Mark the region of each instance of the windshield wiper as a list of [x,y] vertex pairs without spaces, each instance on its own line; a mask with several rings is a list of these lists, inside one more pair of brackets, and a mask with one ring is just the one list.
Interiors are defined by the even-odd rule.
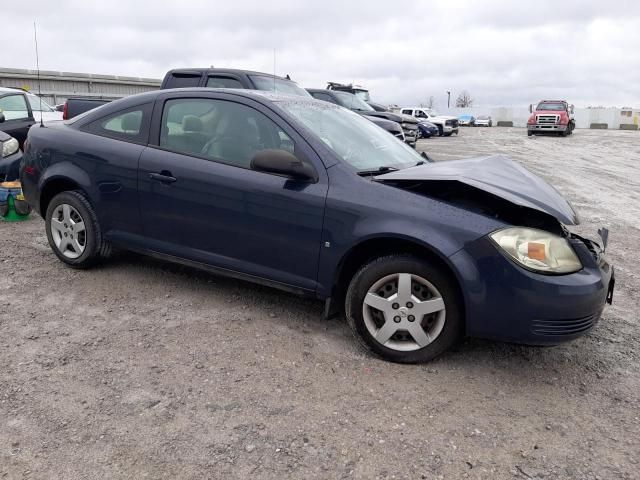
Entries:
[[381,174],[399,170],[399,169],[395,167],[386,166],[382,166],[377,169],[367,170],[357,171],[358,175],[363,176],[367,176]]

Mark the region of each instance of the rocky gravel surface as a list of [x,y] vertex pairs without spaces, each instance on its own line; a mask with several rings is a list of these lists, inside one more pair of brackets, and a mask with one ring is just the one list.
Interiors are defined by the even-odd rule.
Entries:
[[615,479],[640,479],[640,263],[637,246],[640,235],[640,135],[636,132],[578,130],[571,138],[526,137],[524,129],[464,129],[458,137],[424,140],[418,145],[438,160],[505,152],[552,182],[582,213],[583,230],[592,235],[600,224],[611,227],[609,257],[616,266],[617,286],[614,302],[596,329],[577,341],[553,348],[532,348],[469,338],[433,363],[409,366],[387,363],[360,350],[343,319],[321,320],[322,304],[277,291],[130,254],[119,254],[107,263],[87,272],[64,267],[48,249],[42,220],[35,217],[24,223],[0,223],[0,479],[248,479]]

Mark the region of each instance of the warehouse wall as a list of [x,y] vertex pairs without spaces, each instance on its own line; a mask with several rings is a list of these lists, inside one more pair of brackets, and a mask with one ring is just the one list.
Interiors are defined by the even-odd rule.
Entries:
[[40,88],[43,99],[51,104],[63,103],[68,97],[79,96],[101,97],[111,99],[115,99],[159,88],[161,81],[157,79],[140,78],[52,71],[40,71],[40,85],[38,89],[38,76],[36,71],[30,70],[0,68],[0,87],[15,87],[24,89],[37,94]]

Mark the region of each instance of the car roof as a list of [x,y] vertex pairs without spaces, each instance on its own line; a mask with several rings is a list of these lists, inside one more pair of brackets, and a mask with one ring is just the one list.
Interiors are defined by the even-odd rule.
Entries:
[[305,88],[306,91],[310,93],[326,93],[330,95],[337,94],[345,94],[352,95],[356,96],[353,93],[344,91],[334,90],[325,89],[319,88]]
[[0,87],[0,93],[14,92],[29,93],[31,93],[19,87]]
[[[165,89],[154,90],[133,95],[119,99],[90,111],[69,121],[72,122],[77,118],[82,118],[82,123],[96,119],[108,114],[154,101],[159,96],[174,93],[181,93],[188,94],[199,93],[206,94],[221,93],[227,95],[233,95],[246,98],[251,98],[262,103],[276,103],[285,101],[303,103],[330,105],[326,102],[319,101],[311,97],[304,97],[277,92],[245,89],[216,88],[200,87],[189,87],[185,88]],[[91,114],[95,111],[95,115]]]
[[273,78],[277,78],[286,81],[290,81],[295,83],[293,80],[289,79],[269,73],[247,70],[238,69],[216,68],[199,68],[183,68],[173,69],[166,73],[168,74],[179,73],[187,74],[188,73],[196,73],[200,74],[205,73],[220,73],[237,74],[256,75],[265,76]]

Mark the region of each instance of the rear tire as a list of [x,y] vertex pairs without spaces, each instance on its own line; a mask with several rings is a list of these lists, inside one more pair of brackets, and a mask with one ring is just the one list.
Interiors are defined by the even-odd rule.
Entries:
[[527,134],[527,136],[531,137],[533,134],[533,132],[532,131],[528,131]]
[[109,256],[111,250],[109,243],[103,240],[96,215],[91,205],[84,195],[78,191],[67,191],[58,194],[49,202],[45,217],[47,238],[53,251],[60,260],[71,267],[81,269],[88,268],[94,265],[99,258]]
[[387,360],[402,363],[427,362],[448,350],[461,336],[463,328],[462,304],[457,288],[449,275],[433,263],[414,256],[398,254],[377,258],[363,266],[353,277],[346,294],[345,311],[347,320],[352,330],[364,347]]

